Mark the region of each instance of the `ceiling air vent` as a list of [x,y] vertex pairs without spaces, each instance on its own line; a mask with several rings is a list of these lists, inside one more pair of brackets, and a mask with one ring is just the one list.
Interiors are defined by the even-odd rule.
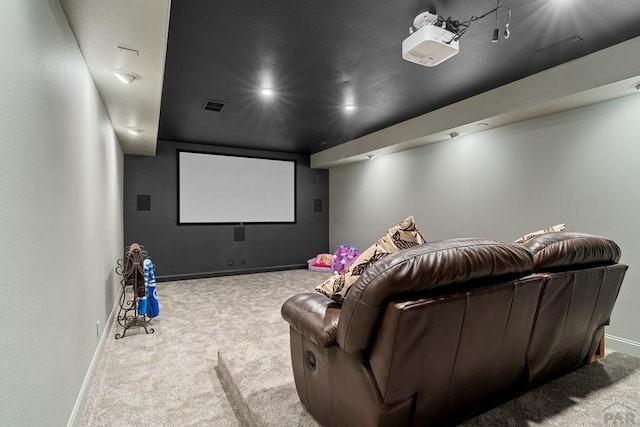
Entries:
[[573,36],[558,42],[539,49],[535,51],[536,54],[543,55],[549,55],[561,50],[568,48],[585,41],[583,38],[577,35]]
[[226,106],[226,103],[221,101],[211,100],[206,100],[203,106],[203,110],[217,112],[221,112],[224,107]]

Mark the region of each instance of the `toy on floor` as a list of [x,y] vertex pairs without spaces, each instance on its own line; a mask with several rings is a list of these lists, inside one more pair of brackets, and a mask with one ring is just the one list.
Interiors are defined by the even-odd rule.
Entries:
[[359,254],[355,246],[348,247],[345,245],[339,245],[334,254],[334,259],[333,270],[334,274],[342,274],[343,271],[346,271],[359,255]]
[[159,306],[157,296],[156,287],[156,283],[154,267],[153,263],[150,258],[146,258],[143,263],[144,271],[144,275],[147,292],[145,304],[146,305],[145,310],[146,313],[149,318],[156,318],[159,314]]
[[318,255],[314,258],[307,260],[308,266],[309,271],[331,272],[333,268],[334,256],[331,254],[323,253]]

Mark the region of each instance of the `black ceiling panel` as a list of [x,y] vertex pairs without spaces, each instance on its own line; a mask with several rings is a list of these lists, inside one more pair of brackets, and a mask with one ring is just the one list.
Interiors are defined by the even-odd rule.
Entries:
[[[491,42],[495,21],[494,13],[473,23],[460,40],[460,53],[436,67],[425,67],[402,60],[401,45],[415,16],[423,10],[461,21],[483,14],[496,6],[496,0],[406,1],[325,0],[316,2],[295,0],[266,1],[262,0],[223,1],[190,0],[172,2],[167,54],[159,128],[159,139],[301,153],[314,153],[472,96],[640,35],[640,0],[502,0],[500,4],[511,9],[511,36],[496,43]],[[220,111],[208,111],[202,108],[208,100],[224,104]],[[498,20],[502,31],[507,18],[506,9],[499,9]],[[261,96],[260,90],[268,85],[275,93],[269,98]],[[355,111],[344,111],[347,103],[356,105]]]

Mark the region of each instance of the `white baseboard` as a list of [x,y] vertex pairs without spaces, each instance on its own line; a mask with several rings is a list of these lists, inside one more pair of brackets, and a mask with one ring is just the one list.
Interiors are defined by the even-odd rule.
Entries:
[[68,421],[67,427],[76,427],[80,425],[80,421],[85,404],[103,351],[106,340],[110,333],[113,319],[119,305],[120,294],[117,294],[113,307],[106,322],[99,341],[84,379],[73,409]]
[[614,350],[624,353],[631,356],[640,357],[640,342],[638,342],[623,338],[608,334],[605,334],[605,347]]

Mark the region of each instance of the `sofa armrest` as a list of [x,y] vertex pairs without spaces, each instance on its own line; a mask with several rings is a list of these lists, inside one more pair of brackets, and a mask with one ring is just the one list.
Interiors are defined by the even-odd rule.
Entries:
[[337,326],[340,313],[340,305],[331,300],[324,295],[311,293],[304,293],[290,297],[283,305],[281,311],[282,317],[295,329],[314,343],[322,347],[329,347],[335,343]]

